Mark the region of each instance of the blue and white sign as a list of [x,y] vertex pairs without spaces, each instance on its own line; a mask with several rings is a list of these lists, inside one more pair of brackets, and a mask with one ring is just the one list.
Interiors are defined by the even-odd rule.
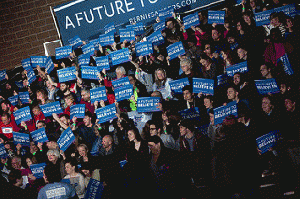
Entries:
[[112,80],[112,84],[115,89],[122,86],[130,85],[130,82],[128,76],[118,79],[117,79],[113,81]]
[[144,26],[145,28],[144,23],[140,22],[132,25],[127,25],[126,28],[133,29],[134,29],[135,33],[135,35],[142,35],[144,32]]
[[20,89],[24,88],[23,81],[15,81],[16,86]]
[[230,115],[238,116],[237,115],[237,103],[234,101],[229,103],[225,106],[223,106],[213,109],[214,113],[214,124],[221,124],[226,117]]
[[68,58],[72,52],[72,46],[61,46],[63,47],[59,47],[55,49],[55,55],[57,60],[65,58]]
[[69,38],[69,43],[73,48],[74,50],[81,46],[83,43],[79,36],[77,34],[76,36],[70,39]]
[[87,54],[91,56],[94,54],[95,50],[94,43],[92,42],[87,43],[86,45],[82,46],[82,50],[83,54]]
[[32,118],[29,106],[16,110],[17,111],[13,112],[15,119],[16,124],[18,125],[23,121],[28,121],[32,119]]
[[99,72],[97,67],[93,66],[81,66],[81,78],[84,79],[89,79],[98,80],[99,78],[98,79],[98,74]]
[[189,85],[189,79],[187,78],[181,78],[183,79],[173,80],[169,82],[169,83],[171,90],[175,93],[182,93],[182,88],[187,85]]
[[13,132],[13,137],[14,143],[15,145],[20,144],[23,146],[30,146],[30,139],[29,134],[23,133]]
[[57,141],[58,147],[59,145],[60,150],[65,151],[67,150],[69,146],[73,143],[74,140],[75,142],[75,137],[70,127],[68,127],[61,135],[59,139]]
[[24,91],[26,92],[19,92],[19,98],[22,104],[26,104],[29,103],[30,96],[28,91]]
[[44,68],[46,63],[47,57],[48,56],[31,56],[30,58],[31,62],[31,66],[34,68],[36,68],[38,65],[42,68]]
[[100,57],[95,57],[96,64],[98,68],[99,71],[102,71],[103,69],[108,70],[110,70],[110,65],[109,56],[102,56]]
[[32,139],[35,143],[36,144],[40,143],[44,143],[48,141],[47,135],[46,134],[44,126],[43,128],[38,129],[30,133],[30,135]]
[[214,95],[214,80],[212,79],[197,78],[193,78],[193,93],[201,93],[205,94]]
[[116,113],[117,113],[116,111],[116,107],[114,103],[109,105],[108,105],[104,107],[96,109],[95,111],[97,118],[98,120],[99,118],[99,124],[104,123],[113,119],[117,118]]
[[0,81],[4,80],[6,75],[6,69],[2,70],[0,72]]
[[91,57],[90,54],[80,54],[82,55],[78,56],[78,62],[79,66],[84,65],[89,65]]
[[15,95],[8,98],[8,99],[13,106],[16,106],[18,103],[19,96],[17,95]]
[[154,26],[154,32],[159,31],[163,31],[161,30],[165,29],[165,21],[160,21],[162,22],[155,23]]
[[141,56],[145,56],[148,55],[153,54],[153,47],[151,42],[138,42],[140,43],[136,43],[135,46],[136,55],[137,57]]
[[222,74],[222,75],[217,76],[217,84],[218,86],[225,85],[227,84],[228,80],[228,76],[226,74]]
[[164,21],[168,18],[172,17],[173,12],[174,14],[174,8],[172,7],[168,7],[170,8],[165,8],[161,10],[160,9],[158,13],[158,17],[159,17],[161,21]]
[[45,117],[53,116],[51,115],[54,113],[59,114],[63,112],[63,110],[62,109],[59,101],[55,101],[57,102],[48,103],[43,105],[39,105]]
[[106,89],[105,86],[100,87],[94,88],[90,90],[90,96],[91,102],[93,105],[95,101],[99,101],[98,102],[102,100],[105,101],[107,101]]
[[159,97],[138,97],[137,100],[137,112],[141,113],[145,112],[153,112],[162,111],[158,108],[158,104],[161,102]]
[[102,195],[104,187],[102,182],[99,181],[92,178],[89,181],[86,191],[84,199],[100,199]]
[[133,94],[133,87],[131,84],[129,85],[118,87],[115,89],[114,88],[115,98],[118,102],[124,100],[129,99]]
[[31,62],[30,58],[27,58],[21,61],[22,65],[22,66],[24,69],[25,70],[29,71],[28,70],[28,68],[33,68],[31,66]]
[[263,80],[255,80],[255,84],[259,94],[263,95],[271,93],[272,95],[272,93],[276,93],[280,92],[280,90],[277,84],[275,79],[273,78],[269,79]]
[[116,65],[130,61],[129,56],[130,56],[130,52],[128,48],[124,48],[126,49],[123,49],[111,52],[109,55],[111,59],[112,63],[112,65]]
[[164,43],[164,38],[161,33],[161,31],[155,31],[157,32],[153,32],[150,36],[147,37],[147,41],[153,44],[154,45],[159,45],[163,43]]
[[199,12],[195,12],[195,13],[188,15],[184,17],[183,18],[183,24],[185,27],[185,29],[191,28],[192,26],[196,26],[200,24],[198,13]]
[[27,76],[29,84],[30,84],[34,81],[36,80],[36,76],[31,65],[31,61],[30,58],[28,58],[23,60],[22,61],[22,65],[25,71],[26,69],[27,73]]
[[45,71],[49,74],[53,71],[54,67],[54,64],[51,57],[47,57],[45,68]]
[[285,55],[284,55],[278,59],[278,62],[281,62],[283,66],[284,70],[287,75],[293,75],[294,73],[294,72],[289,61],[289,59],[286,53]]
[[271,131],[269,133],[257,138],[256,139],[257,146],[258,148],[261,152],[261,154],[263,154],[269,150],[270,148],[275,146],[278,140],[279,135],[278,132],[279,131]]
[[90,41],[90,42],[94,44],[94,47],[96,50],[99,49],[100,42],[98,37],[97,39],[94,39]]
[[232,77],[233,77],[236,72],[238,72],[243,73],[248,72],[247,61],[245,61],[240,63],[239,63],[231,66],[227,68],[226,69],[227,76]]
[[76,104],[70,107],[70,118],[72,121],[73,117],[80,118],[84,118],[85,116],[85,104]]
[[167,51],[168,55],[170,57],[170,61],[171,60],[179,56],[179,55],[183,55],[185,54],[185,50],[181,41],[179,42],[177,42],[172,44],[167,47]]
[[0,158],[3,158],[4,159],[8,157],[7,151],[6,150],[4,144],[1,143],[0,146]]
[[135,39],[135,33],[134,29],[119,29],[120,41],[121,42],[125,41],[126,39],[129,43],[129,41],[134,41]]
[[217,11],[209,10],[208,13],[208,24],[212,24],[215,23],[220,24],[224,24],[225,16],[225,11]]
[[43,178],[43,173],[45,166],[46,168],[46,163],[40,163],[38,164],[34,164],[30,165],[30,168],[32,173],[35,177],[39,179],[39,178]]
[[182,119],[198,120],[200,121],[201,119],[200,112],[198,107],[193,108],[187,109],[180,111],[179,112],[180,116],[181,114]]
[[105,29],[105,34],[109,33],[110,32],[116,33],[116,29],[115,26],[113,22],[110,23],[106,25],[105,24],[104,31]]
[[31,84],[36,80],[36,76],[35,73],[32,68],[28,71],[27,70],[27,75],[28,83]]
[[112,32],[110,33],[104,34],[99,36],[99,44],[102,46],[111,45],[115,42],[114,37],[114,33]]
[[76,69],[74,65],[73,67],[69,67],[58,70],[57,69],[57,73],[59,80],[60,83],[65,82],[69,82],[67,81],[75,80],[76,78],[76,74],[75,76]]

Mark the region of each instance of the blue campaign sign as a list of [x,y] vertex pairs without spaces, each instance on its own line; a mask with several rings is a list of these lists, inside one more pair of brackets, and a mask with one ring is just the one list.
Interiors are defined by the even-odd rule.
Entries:
[[264,135],[257,138],[256,139],[257,146],[260,151],[261,149],[261,152],[262,154],[268,151],[270,148],[275,146],[278,140],[279,135],[277,129],[276,131],[272,131],[267,134]]
[[53,71],[54,67],[54,64],[51,57],[47,57],[45,68],[45,71],[49,74]]
[[212,79],[197,78],[193,78],[193,93],[200,93],[214,95],[214,80]]
[[183,79],[173,80],[169,82],[169,83],[171,90],[175,93],[182,93],[182,88],[187,85],[189,85],[189,79],[187,78],[181,78]]
[[115,90],[114,88],[115,98],[118,102],[124,100],[129,99],[133,94],[133,87],[130,83],[129,85],[124,85],[126,86],[117,87]]
[[6,75],[6,69],[2,70],[0,72],[0,81],[4,80]]
[[90,90],[90,96],[91,102],[93,105],[95,101],[99,101],[98,102],[102,100],[105,101],[107,101],[106,89],[105,86],[100,87],[94,88]]
[[179,112],[180,116],[181,114],[182,119],[198,120],[202,119],[201,118],[200,112],[198,107],[194,107],[196,108],[187,109],[180,111]]
[[27,121],[32,119],[32,118],[29,106],[16,110],[17,111],[13,112],[15,119],[16,124],[18,125],[23,121]]
[[63,110],[62,109],[59,101],[55,101],[57,102],[48,103],[43,105],[39,105],[45,117],[53,116],[51,115],[54,113],[58,114],[63,112]]
[[72,46],[61,46],[63,47],[59,47],[55,49],[55,55],[57,60],[65,58],[67,58],[71,55],[69,54],[72,53]]
[[83,43],[79,36],[77,34],[76,36],[68,40],[70,45],[72,46],[73,50],[74,50],[81,46]]
[[112,65],[116,65],[130,61],[129,56],[130,56],[130,52],[128,48],[124,48],[126,49],[123,49],[111,52],[109,55],[111,59],[112,63]]
[[140,43],[136,43],[135,47],[136,55],[137,57],[141,56],[145,56],[153,53],[153,47],[151,42],[138,42]]
[[97,39],[94,39],[90,41],[90,42],[94,44],[94,47],[96,50],[99,49],[100,42],[98,37]]
[[112,22],[104,26],[104,30],[105,34],[111,32],[116,33],[116,29],[114,23]]
[[35,177],[39,179],[39,178],[43,178],[43,173],[45,166],[46,168],[46,163],[40,163],[38,164],[34,164],[30,165],[30,168],[32,173]]
[[83,54],[87,54],[91,56],[94,54],[95,50],[94,43],[92,42],[90,42],[88,43],[80,48],[82,48],[82,50]]
[[15,81],[16,86],[20,89],[24,88],[23,81]]
[[35,143],[36,144],[40,143],[44,143],[48,141],[47,135],[46,134],[44,126],[43,128],[38,129],[30,133],[30,135],[32,139]]
[[228,76],[226,74],[222,74],[222,75],[217,76],[217,85],[220,86],[226,84],[227,84],[228,80]]
[[85,195],[84,199],[100,199],[102,195],[104,188],[103,183],[99,181],[92,178],[91,178],[88,184]]
[[8,98],[8,99],[13,106],[16,106],[18,103],[19,96],[17,95],[15,95]]
[[195,12],[195,13],[188,15],[184,17],[183,18],[183,23],[185,27],[185,29],[191,28],[192,26],[196,26],[200,24],[198,13],[199,12]]
[[276,93],[280,92],[280,91],[275,79],[273,78],[269,79],[263,80],[255,80],[255,84],[259,94],[264,95],[269,93],[273,94],[271,93]]
[[141,22],[131,25],[126,25],[126,28],[133,29],[134,29],[135,33],[135,35],[141,35],[145,32],[144,29],[145,27],[143,22]]
[[70,107],[70,119],[72,120],[74,116],[78,118],[84,118],[85,116],[85,104],[76,104]]
[[214,109],[213,108],[214,114],[214,121],[215,125],[217,124],[221,124],[226,117],[230,115],[238,116],[237,115],[237,103],[234,101],[229,103],[225,106],[218,107]]
[[26,104],[29,103],[30,96],[28,91],[24,91],[26,92],[19,92],[19,98],[22,104]]
[[97,118],[98,120],[99,118],[99,123],[103,123],[111,120],[117,118],[116,113],[117,113],[116,111],[116,107],[114,103],[109,105],[108,105],[104,107],[96,109],[95,111]]
[[283,54],[283,56],[279,58],[277,62],[281,62],[283,66],[284,70],[287,75],[293,75],[294,73],[294,72],[289,61],[289,59],[286,53],[284,56]]
[[232,77],[233,77],[236,72],[238,72],[243,73],[248,72],[247,61],[246,61],[230,66],[227,68],[226,69],[227,76]]
[[130,85],[130,82],[128,77],[125,77],[112,81],[112,84],[115,89],[122,86],[129,85]]
[[161,111],[158,107],[158,103],[162,102],[160,101],[162,100],[158,97],[138,97],[137,100],[137,112],[141,113],[144,112],[154,112]]
[[80,54],[82,55],[78,56],[78,64],[79,66],[84,65],[89,65],[91,56],[88,54]]
[[27,72],[28,83],[31,84],[36,80],[36,76],[35,73],[32,68],[30,69],[32,70],[28,71]]
[[98,80],[99,78],[98,79],[98,74],[99,72],[97,67],[93,66],[81,66],[81,78],[84,79],[89,79]]
[[75,142],[75,137],[70,127],[68,127],[61,135],[59,139],[57,141],[58,147],[59,145],[60,150],[65,151],[67,150],[70,145],[71,145],[74,140]]
[[63,69],[57,70],[57,73],[59,80],[60,83],[64,82],[68,82],[69,81],[74,80],[76,79],[76,75],[75,74],[76,70],[75,66],[71,67],[68,67]]
[[169,8],[165,8],[161,10],[159,10],[158,15],[161,21],[165,21],[165,19],[172,17],[172,15],[174,12],[174,8],[172,7],[167,7]]
[[157,31],[155,32],[154,32],[150,35],[147,37],[147,41],[153,44],[154,45],[159,45],[163,43],[164,43],[164,38],[161,33],[161,31]]
[[6,150],[4,144],[1,143],[0,146],[0,158],[3,158],[4,159],[8,157],[7,151]]
[[13,132],[13,137],[14,143],[15,145],[20,144],[23,146],[30,146],[30,139],[29,134],[23,133]]
[[31,62],[30,58],[27,58],[21,61],[22,65],[22,67],[25,68],[23,69],[28,71],[29,69],[27,68],[33,68],[31,66]]
[[212,24],[215,23],[220,24],[224,24],[225,15],[225,11],[217,11],[209,10],[208,13],[208,24]]
[[135,33],[134,29],[130,29],[128,28],[126,29],[119,29],[120,41],[121,42],[122,42],[126,40],[129,42],[130,41],[134,41],[135,39]]
[[114,37],[114,33],[112,32],[109,33],[100,35],[99,38],[99,44],[102,46],[111,45],[115,42]]
[[181,55],[185,54],[185,50],[181,41],[179,42],[177,42],[172,44],[167,47],[167,51],[168,55],[170,57],[170,61],[171,60],[179,56],[180,55]]
[[30,58],[28,58],[23,60],[22,61],[22,67],[25,68],[23,69],[27,71],[27,75],[29,84],[30,84],[34,81],[36,80],[36,76],[31,65],[31,61]]
[[155,23],[154,26],[154,32],[159,31],[163,31],[161,30],[165,29],[165,21],[160,21],[162,22]]
[[31,62],[31,66],[34,68],[38,67],[37,66],[38,64],[41,68],[45,68],[47,57],[48,56],[31,56],[30,58]]
[[95,59],[97,67],[99,67],[98,70],[102,71],[103,69],[108,70],[110,70],[110,65],[109,56],[102,56],[98,57],[95,57]]

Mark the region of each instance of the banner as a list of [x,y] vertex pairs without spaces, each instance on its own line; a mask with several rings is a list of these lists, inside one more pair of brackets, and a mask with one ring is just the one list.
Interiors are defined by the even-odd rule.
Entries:
[[105,101],[107,101],[106,89],[105,86],[100,87],[94,88],[90,90],[90,96],[91,104],[94,104],[95,101],[99,101],[98,102],[102,100]]
[[20,100],[22,104],[26,104],[29,103],[30,96],[28,91],[24,91],[26,92],[19,92],[19,96],[18,94]]
[[170,61],[171,60],[179,56],[179,55],[183,55],[185,54],[185,50],[181,41],[179,42],[177,42],[172,44],[167,47],[167,51],[168,55],[170,57]]
[[279,89],[275,79],[273,78],[269,79],[263,80],[255,80],[255,84],[259,94],[264,95],[270,93],[271,93],[271,94],[280,92],[280,89]]
[[147,37],[147,41],[153,44],[154,45],[159,45],[163,43],[164,43],[164,38],[161,33],[161,31],[157,31],[155,32],[154,32],[150,35]]
[[283,56],[279,58],[277,62],[281,62],[283,66],[284,70],[287,75],[293,75],[294,73],[294,72],[289,61],[287,54],[283,55]]
[[95,50],[94,43],[92,42],[90,42],[88,43],[80,48],[82,48],[82,50],[83,54],[87,54],[91,56],[94,54]]
[[61,46],[63,47],[59,47],[55,49],[55,55],[57,60],[65,58],[67,58],[71,55],[69,54],[72,53],[72,46]]
[[15,81],[16,86],[20,89],[24,88],[23,81]]
[[213,109],[214,111],[214,125],[221,124],[226,117],[230,115],[238,116],[237,115],[237,103],[234,101],[229,103],[225,106],[223,106]]
[[113,81],[112,80],[112,84],[114,88],[115,89],[122,86],[130,85],[130,82],[128,76],[118,79],[117,79]]
[[51,115],[54,113],[59,114],[63,112],[63,110],[62,109],[59,101],[55,101],[57,102],[48,103],[43,105],[39,105],[45,117],[53,116]]
[[102,182],[99,181],[92,178],[90,178],[86,191],[84,199],[99,199],[101,198],[104,187]]
[[20,144],[23,146],[30,146],[30,141],[29,134],[23,133],[13,132],[13,137],[14,143],[15,145]]
[[4,144],[0,143],[0,158],[3,158],[4,159],[8,157],[8,155],[5,148]]
[[112,65],[116,65],[130,61],[129,56],[130,56],[130,52],[128,48],[124,48],[126,49],[123,49],[111,52],[109,55],[111,59],[112,63]]
[[103,69],[108,70],[110,70],[110,65],[109,56],[102,56],[100,57],[95,57],[96,64],[98,68],[98,70],[102,71]]
[[132,29],[119,29],[120,41],[121,42],[125,41],[126,39],[129,43],[131,41],[135,41],[135,31]]
[[111,33],[103,34],[99,36],[99,44],[102,46],[111,45],[115,42],[114,38],[114,34],[112,31]]
[[233,77],[236,72],[238,72],[243,73],[248,72],[247,61],[246,61],[230,66],[227,68],[226,69],[227,76],[232,77]]
[[222,75],[217,76],[217,84],[218,86],[225,85],[227,84],[228,80],[228,76],[226,74],[222,74]]
[[135,46],[136,55],[137,57],[141,56],[145,56],[148,55],[153,54],[153,47],[151,42],[138,42],[140,43],[136,43]]
[[61,135],[59,139],[57,141],[58,147],[59,145],[60,150],[65,151],[67,150],[70,145],[71,145],[74,140],[75,142],[75,137],[70,127],[68,127]]
[[4,80],[6,75],[6,69],[2,70],[0,72],[0,81]]
[[97,51],[99,48],[100,42],[98,37],[97,39],[94,39],[90,41],[90,42],[94,44],[94,47]]
[[135,35],[139,35],[138,36],[143,34],[145,31],[144,32],[144,27],[145,27],[143,22],[141,22],[131,25],[126,25],[126,28],[133,29],[134,29],[135,33]]
[[187,78],[181,78],[183,79],[173,80],[169,82],[169,83],[171,90],[175,93],[182,93],[182,88],[187,85],[189,85],[189,79]]
[[184,121],[184,119],[189,119],[193,121],[197,120],[200,121],[201,119],[201,117],[200,112],[198,107],[194,107],[196,108],[187,109],[180,111],[179,112],[179,113]]
[[185,27],[185,29],[191,28],[192,26],[196,26],[200,24],[198,13],[199,12],[195,12],[195,13],[188,15],[184,17],[183,18],[183,24]]
[[17,111],[13,112],[13,116],[14,114],[16,124],[18,125],[23,121],[28,121],[32,119],[32,118],[29,106],[16,110]]
[[114,88],[115,98],[118,102],[123,100],[130,99],[130,98],[133,94],[133,87],[130,83],[129,85],[124,85],[126,86],[117,87],[115,90]]
[[30,135],[32,139],[35,143],[37,145],[39,143],[44,143],[48,141],[47,134],[46,136],[45,128],[43,127],[41,128],[36,130],[30,133]]
[[132,119],[134,123],[134,124],[138,129],[141,134],[142,132],[146,122],[152,119],[152,114],[143,113],[139,113],[136,111],[129,111],[131,112],[127,112],[128,116],[128,118]]
[[83,43],[79,36],[77,34],[76,36],[68,40],[69,44],[72,46],[73,50],[74,50],[81,46],[82,44],[83,46]]
[[98,79],[98,74],[99,72],[97,67],[93,66],[81,66],[81,78],[84,79],[89,79],[98,80],[99,78]]
[[30,84],[34,81],[36,80],[36,76],[31,65],[31,61],[30,58],[28,58],[23,60],[22,61],[22,67],[25,68],[23,69],[27,71],[27,76],[29,84]]
[[60,83],[67,82],[73,80],[77,79],[76,78],[75,72],[76,72],[75,66],[71,67],[69,67],[58,70],[57,69],[57,73],[59,80]]
[[46,167],[46,163],[40,163],[38,164],[34,164],[30,165],[30,169],[32,173],[35,177],[39,179],[39,178],[43,178],[43,174],[44,176],[43,172],[45,167]]
[[78,64],[79,66],[84,65],[89,65],[90,61],[90,57],[91,58],[89,54],[82,54],[78,56]]
[[117,113],[116,111],[116,107],[114,103],[109,105],[108,105],[104,107],[96,109],[95,111],[97,118],[98,120],[99,118],[99,124],[104,123],[113,119],[117,118],[116,113]]
[[150,112],[154,112],[161,111],[158,107],[157,109],[158,103],[160,103],[161,102],[159,97],[138,97],[137,100],[137,112],[142,113]]
[[54,68],[54,64],[51,57],[47,57],[47,58],[45,66],[45,71],[49,74],[52,72]]
[[163,31],[161,30],[165,29],[165,21],[160,21],[162,22],[155,23],[154,26],[154,32],[159,31]]
[[34,68],[35,68],[39,65],[41,68],[45,68],[46,60],[47,60],[47,56],[31,56],[30,58],[31,62],[31,66]]
[[80,118],[84,118],[85,116],[85,104],[76,104],[70,107],[70,120],[74,119],[73,118],[73,117]]
[[195,78],[193,78],[193,79],[193,93],[201,93],[205,94],[214,95],[214,80],[212,79]]
[[214,24],[212,23],[220,24],[224,24],[225,15],[225,11],[217,11],[209,10],[208,13],[208,24]]
[[172,17],[172,15],[174,12],[174,8],[172,7],[167,7],[169,8],[165,8],[161,10],[160,9],[158,13],[158,17],[159,17],[161,21],[164,21],[168,18]]
[[105,34],[109,33],[110,32],[116,33],[116,31],[115,26],[113,22],[110,23],[104,26],[104,30]]
[[259,150],[261,150],[261,154],[262,154],[268,151],[270,148],[275,146],[278,140],[279,134],[278,136],[278,131],[273,131],[269,132],[270,133],[264,135],[257,138],[256,137],[256,142]]
[[17,95],[15,95],[8,98],[8,99],[13,106],[16,106],[18,103],[19,96]]

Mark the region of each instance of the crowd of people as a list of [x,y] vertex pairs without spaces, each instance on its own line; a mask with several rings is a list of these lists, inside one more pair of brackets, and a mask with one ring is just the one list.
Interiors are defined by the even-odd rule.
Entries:
[[[180,18],[175,14],[165,22],[165,29],[161,30],[165,43],[153,46],[153,54],[136,57],[135,52],[135,41],[116,42],[110,46],[99,46],[90,60],[90,66],[96,66],[94,57],[106,56],[113,51],[128,47],[131,52],[130,61],[99,72],[99,80],[82,79],[77,57],[82,54],[81,48],[76,49],[69,57],[59,60],[53,59],[56,68],[49,74],[40,66],[35,69],[37,79],[29,85],[25,69],[20,76],[23,87],[19,88],[12,77],[6,76],[0,96],[1,100],[0,143],[4,145],[7,153],[7,157],[1,157],[1,187],[5,187],[1,195],[5,198],[25,197],[32,198],[84,198],[90,179],[99,180],[103,186],[102,198],[128,197],[139,198],[150,197],[194,198],[195,194],[193,186],[204,185],[213,190],[210,198],[232,198],[259,198],[259,188],[262,175],[279,174],[283,192],[290,191],[298,186],[298,173],[292,158],[293,151],[299,147],[299,110],[298,106],[299,82],[299,17],[292,18],[282,12],[270,14],[270,24],[257,27],[253,14],[283,6],[285,1],[277,0],[268,1],[251,0],[242,2],[239,6],[225,8],[226,13],[224,24],[208,24],[207,10],[198,13],[200,24],[186,30]],[[48,141],[44,143],[30,142],[29,148],[13,142],[13,132],[29,133],[45,127]],[[128,76],[133,88],[133,95],[130,99],[116,102],[112,81]],[[137,113],[137,98],[150,97],[158,97],[162,100],[158,105],[160,111],[151,113]],[[238,116],[228,115],[221,124],[214,124],[214,109],[234,101],[237,103]],[[278,132],[279,137],[276,145],[263,154],[258,148],[255,139],[273,131]],[[214,95],[193,92],[193,78],[215,79]],[[260,96],[253,80],[272,79],[276,80],[280,92]],[[117,109],[116,119],[102,123],[96,118],[95,110],[110,104],[115,104]],[[218,85],[217,77],[226,73],[226,69],[247,60],[248,72],[237,72],[223,84]],[[66,151],[59,150],[57,141],[62,133],[70,127],[76,139]],[[63,109],[63,113],[45,117],[39,105],[59,101]],[[59,83],[56,70],[76,66],[76,80]],[[30,107],[33,116],[31,120],[16,124],[13,112],[25,106]],[[186,53],[171,60],[167,53],[166,47],[180,40],[183,44]],[[91,103],[90,89],[105,86],[108,100]],[[181,93],[173,93],[169,82],[187,77],[191,85],[184,86]],[[14,107],[8,98],[28,90],[30,96],[29,103],[23,105],[20,100]],[[70,118],[70,107],[76,104],[85,104],[85,118]],[[36,178],[30,169],[31,164],[46,163],[43,178]],[[277,60],[287,53],[294,75],[286,74],[282,63]],[[182,119],[181,111],[196,108],[200,111],[196,119]],[[141,40],[140,36],[136,36],[136,40]]]

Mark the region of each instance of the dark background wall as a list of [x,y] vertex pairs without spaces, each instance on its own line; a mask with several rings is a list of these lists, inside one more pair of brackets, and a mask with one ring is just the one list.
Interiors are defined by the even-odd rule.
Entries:
[[44,55],[45,50],[43,44],[45,42],[50,42],[59,39],[51,13],[50,8],[70,1],[71,0],[1,0],[0,3],[0,70],[5,69],[3,68],[10,69],[21,65],[21,60],[36,55]]

